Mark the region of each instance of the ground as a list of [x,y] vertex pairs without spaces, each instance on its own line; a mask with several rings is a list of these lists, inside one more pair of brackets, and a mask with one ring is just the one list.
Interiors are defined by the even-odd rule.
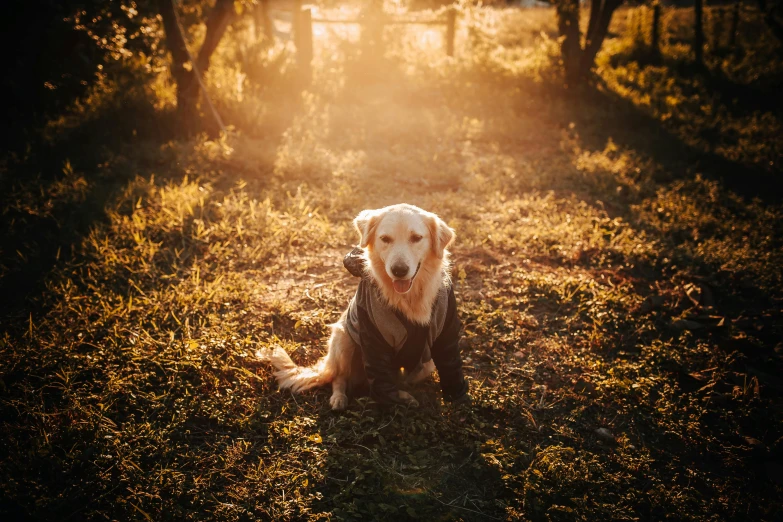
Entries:
[[[133,76],[103,77],[82,101],[48,124],[39,142],[3,160],[2,333],[0,340],[0,514],[19,520],[304,520],[780,520],[783,479],[783,279],[783,207],[780,203],[781,107],[771,94],[779,85],[779,62],[758,56],[764,39],[748,41],[742,56],[709,54],[709,70],[693,75],[675,40],[658,65],[628,59],[634,43],[619,37],[608,40],[593,83],[581,89],[563,89],[553,40],[522,24],[525,11],[465,10],[471,30],[461,33],[456,61],[404,44],[380,57],[357,45],[317,55],[313,85],[293,90],[280,54],[253,65],[237,51],[220,54],[208,81],[230,129],[221,135],[179,138],[164,81]],[[357,238],[350,221],[361,210],[406,201],[437,213],[456,230],[452,273],[464,329],[462,349],[473,405],[444,405],[435,379],[412,390],[420,408],[382,407],[365,398],[353,400],[345,413],[330,412],[327,389],[297,395],[278,391],[269,367],[255,359],[255,350],[279,343],[304,365],[324,354],[328,324],[338,318],[358,283],[341,265]]]

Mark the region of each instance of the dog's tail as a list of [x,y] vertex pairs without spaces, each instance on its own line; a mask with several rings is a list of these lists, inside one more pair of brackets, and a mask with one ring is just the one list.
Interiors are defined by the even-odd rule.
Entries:
[[276,369],[274,375],[278,381],[280,389],[290,389],[294,392],[301,392],[319,386],[327,384],[332,381],[336,370],[333,358],[328,354],[320,359],[313,365],[309,367],[302,367],[297,365],[280,345],[264,351],[260,350],[256,352],[257,357],[264,362],[268,362]]

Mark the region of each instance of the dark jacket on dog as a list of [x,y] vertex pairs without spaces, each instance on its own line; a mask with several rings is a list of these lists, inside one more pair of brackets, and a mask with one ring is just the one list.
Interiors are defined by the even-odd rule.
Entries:
[[[416,372],[425,363],[432,359],[438,371],[445,400],[459,399],[467,393],[468,387],[462,373],[462,363],[458,345],[461,323],[458,316],[454,291],[451,285],[442,287],[434,303],[429,324],[421,325],[408,320],[404,315],[388,306],[380,296],[373,280],[365,275],[364,264],[360,249],[355,249],[344,258],[344,265],[351,274],[362,278],[356,293],[347,310],[345,323],[347,332],[360,348],[364,372],[369,383],[371,396],[378,402],[400,402],[397,393],[398,389],[399,369],[403,368],[406,373]],[[357,354],[354,354],[352,373],[359,368]]]

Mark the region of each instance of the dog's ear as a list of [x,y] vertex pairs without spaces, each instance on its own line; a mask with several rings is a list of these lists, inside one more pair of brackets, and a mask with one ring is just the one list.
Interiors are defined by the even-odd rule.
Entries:
[[353,221],[354,226],[361,236],[360,241],[360,247],[365,248],[371,241],[380,219],[380,214],[375,210],[363,210]]
[[428,226],[431,238],[431,245],[434,253],[438,259],[442,259],[444,254],[444,250],[451,244],[455,236],[455,232],[441,219],[433,214],[428,217]]

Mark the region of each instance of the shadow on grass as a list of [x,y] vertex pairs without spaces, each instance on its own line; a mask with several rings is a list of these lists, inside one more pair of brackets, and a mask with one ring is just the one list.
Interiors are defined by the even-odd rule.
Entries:
[[324,467],[325,481],[319,489],[322,497],[316,508],[331,512],[345,520],[399,520],[430,519],[503,520],[507,494],[498,466],[493,466],[484,454],[487,430],[497,421],[480,407],[463,407],[441,403],[438,384],[429,381],[410,389],[422,404],[419,408],[381,407],[365,398],[352,400],[348,410],[339,414],[324,411],[318,420],[319,431],[330,446]]
[[[662,183],[682,179],[693,179],[697,173],[706,178],[719,180],[726,188],[746,198],[757,198],[769,204],[779,203],[783,198],[783,177],[778,166],[764,167],[730,160],[708,150],[701,150],[685,143],[657,119],[641,111],[631,101],[616,94],[599,81],[598,88],[588,88],[565,100],[580,131],[580,136],[588,149],[599,151],[604,149],[610,139],[620,145],[639,152],[659,162],[666,170],[655,181]],[[717,138],[713,129],[702,129],[702,138],[710,146]],[[715,79],[711,84],[727,89],[726,82]],[[722,95],[731,96],[731,90],[724,90]],[[747,89],[732,83],[734,89]]]
[[[621,518],[630,512],[644,520],[658,520],[674,514],[679,503],[684,507],[697,498],[718,499],[750,480],[755,495],[771,499],[780,483],[783,458],[779,430],[766,421],[782,399],[778,379],[753,368],[751,355],[740,356],[738,343],[726,331],[706,329],[692,334],[674,326],[670,318],[676,311],[663,310],[647,316],[624,308],[603,311],[597,316],[585,303],[598,297],[592,292],[574,292],[567,300],[547,285],[528,287],[524,294],[538,296],[518,303],[526,314],[537,318],[535,331],[528,333],[531,344],[496,345],[493,340],[507,338],[513,327],[508,320],[499,322],[495,330],[474,339],[473,344],[495,346],[491,353],[471,353],[482,381],[503,383],[508,398],[519,402],[500,411],[496,423],[507,430],[512,427],[524,437],[499,437],[502,444],[524,446],[528,452],[511,486],[526,495],[525,517],[536,520],[552,516],[552,505],[587,511],[597,509],[591,500],[616,498],[614,503],[606,504],[598,510],[611,518]],[[760,505],[720,509],[723,517],[740,520],[743,516],[776,518],[779,509]],[[539,429],[530,430],[509,413],[527,409]],[[464,320],[472,325],[481,321],[472,310],[476,303],[463,303],[469,310]],[[756,378],[761,382],[761,396],[746,384]],[[636,497],[632,508],[622,499],[630,490]],[[601,316],[598,342],[590,335]],[[676,490],[684,495],[678,500],[670,495]],[[602,484],[600,493],[591,490],[597,482]],[[757,343],[750,343],[745,349],[759,350]],[[691,469],[693,474],[682,475],[683,468]],[[481,391],[491,399],[495,391]]]
[[105,206],[123,185],[136,175],[135,166],[122,157],[122,150],[131,155],[134,147],[158,147],[172,137],[170,118],[155,115],[149,108],[135,106],[132,110],[106,111],[65,132],[65,136],[48,140],[38,135],[25,154],[8,158],[2,179],[4,211],[0,223],[4,233],[2,248],[5,258],[4,274],[0,282],[0,291],[5,297],[0,305],[0,315],[12,319],[25,315],[24,303],[41,291],[47,275],[56,264],[70,259],[75,249],[93,226],[105,218]]
[[[175,111],[157,111],[144,101],[132,100],[129,104],[121,99],[93,115],[85,115],[82,122],[70,123],[50,137],[37,133],[25,152],[10,153],[4,159],[3,171],[0,181],[2,212],[0,216],[0,228],[4,235],[0,250],[4,258],[0,266],[0,293],[5,297],[0,303],[0,320],[12,322],[26,319],[32,307],[43,306],[42,301],[35,305],[53,268],[73,260],[80,245],[95,226],[106,222],[106,209],[129,182],[138,176],[154,176],[156,184],[179,180],[190,174],[174,153],[163,151],[168,145],[187,142],[177,141],[183,137]],[[279,143],[285,129],[284,125],[278,133],[266,137],[267,142]],[[218,188],[233,184],[236,180],[218,179]],[[195,175],[208,177],[215,172],[205,171]],[[211,122],[204,122],[204,128],[213,130]],[[289,121],[296,115],[292,110]]]

